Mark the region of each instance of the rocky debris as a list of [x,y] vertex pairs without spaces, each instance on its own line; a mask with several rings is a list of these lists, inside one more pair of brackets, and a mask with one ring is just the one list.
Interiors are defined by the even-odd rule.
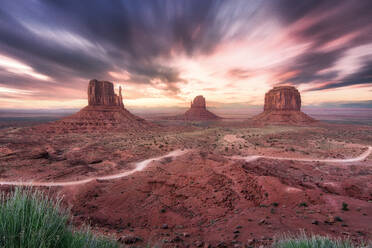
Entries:
[[197,241],[194,241],[194,245],[197,247],[202,247],[204,244],[204,242],[199,240],[195,240]]
[[121,86],[119,89],[119,95],[116,95],[114,91],[114,87],[113,83],[106,81],[99,81],[94,79],[89,82],[88,89],[88,105],[75,114],[64,118],[55,122],[42,125],[32,129],[34,132],[38,130],[43,132],[56,133],[83,132],[87,132],[107,130],[112,130],[135,131],[148,129],[149,127],[154,126],[143,119],[134,115],[124,108],[121,90]]
[[129,245],[131,244],[135,244],[135,243],[143,241],[144,240],[140,237],[139,237],[132,235],[124,235],[118,239],[118,242]]
[[201,95],[200,95],[196,97],[193,100],[190,105],[190,110],[186,111],[183,117],[186,120],[211,120],[220,119],[220,117],[214,114],[206,109],[206,102],[205,98]]
[[315,120],[301,111],[301,97],[299,91],[295,87],[289,86],[278,86],[280,87],[275,87],[265,94],[264,112],[254,117],[253,120],[258,122],[265,123],[310,123],[315,121]]
[[40,159],[45,158],[43,159],[48,159],[50,155],[47,150],[39,148],[37,148],[33,149],[30,153],[29,158],[34,159]]
[[182,242],[183,240],[178,236],[176,236],[169,242],[173,243]]

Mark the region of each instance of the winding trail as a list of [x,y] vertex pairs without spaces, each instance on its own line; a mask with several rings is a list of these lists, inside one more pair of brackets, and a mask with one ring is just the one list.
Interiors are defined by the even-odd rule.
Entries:
[[[129,176],[136,172],[144,170],[151,162],[160,160],[167,157],[175,157],[180,156],[189,152],[189,150],[175,150],[165,155],[149,159],[136,163],[134,169],[116,174],[98,177],[92,177],[80,180],[67,181],[61,182],[49,182],[27,181],[0,181],[0,185],[19,186],[37,186],[48,187],[69,186],[73,186],[85,184],[91,182],[95,180],[110,180],[117,179]],[[372,147],[370,145],[367,150],[358,156],[353,158],[343,159],[319,159],[297,158],[289,158],[266,156],[262,155],[240,156],[233,156],[228,158],[243,160],[249,162],[254,161],[260,158],[272,159],[277,160],[289,160],[298,161],[315,162],[338,163],[346,163],[362,161],[366,159],[370,155],[372,151]]]
[[98,177],[92,177],[80,180],[69,181],[59,182],[49,182],[27,181],[0,181],[0,185],[19,186],[37,186],[48,187],[69,186],[73,186],[85,184],[97,180],[110,180],[117,179],[129,176],[136,172],[144,170],[151,162],[160,160],[167,157],[175,157],[180,156],[190,151],[188,150],[175,150],[165,155],[153,158],[148,159],[140,162],[137,162],[134,169],[116,174]]
[[367,150],[358,156],[353,158],[341,159],[324,159],[298,158],[294,158],[276,157],[261,155],[240,156],[234,156],[230,158],[235,159],[244,160],[248,162],[254,161],[260,158],[263,158],[277,160],[290,160],[294,161],[315,162],[336,163],[344,163],[357,162],[365,160],[371,153],[372,152],[372,148],[370,145]]

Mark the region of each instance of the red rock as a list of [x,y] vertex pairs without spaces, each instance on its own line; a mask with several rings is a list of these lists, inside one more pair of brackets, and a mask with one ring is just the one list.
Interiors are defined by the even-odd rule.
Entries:
[[119,96],[114,93],[114,88],[113,83],[106,81],[99,81],[95,79],[94,79],[89,82],[88,89],[88,105],[91,106],[98,106],[102,105],[107,106],[119,106],[124,107],[122,102],[121,87],[119,89]]
[[275,87],[271,90],[265,94],[265,98],[264,111],[283,110],[289,110],[300,111],[301,105],[301,97],[299,92],[295,87],[287,86],[284,86],[280,87]]
[[42,131],[57,133],[74,132],[86,132],[108,130],[123,130],[128,131],[143,130],[148,128],[153,125],[145,121],[145,120],[130,113],[124,106],[122,98],[121,87],[119,89],[119,95],[116,95],[114,91],[114,87],[113,83],[106,81],[99,81],[94,79],[89,82],[88,89],[88,105],[75,114],[64,118],[58,121],[44,125],[39,126],[36,128]]
[[281,86],[279,87],[275,87],[265,94],[264,112],[252,118],[255,121],[265,123],[310,123],[315,121],[315,120],[301,111],[301,97],[299,91],[295,87],[289,86]]
[[186,111],[183,117],[186,120],[211,120],[220,119],[220,117],[214,114],[206,109],[206,102],[205,98],[201,95],[195,97],[193,101],[191,102],[190,109]]
[[205,99],[202,95],[198,95],[200,96],[195,97],[193,101],[191,103],[190,108],[201,108],[206,109],[206,103]]

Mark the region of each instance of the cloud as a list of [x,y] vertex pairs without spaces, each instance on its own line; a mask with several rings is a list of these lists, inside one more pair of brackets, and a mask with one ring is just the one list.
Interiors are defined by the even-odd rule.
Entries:
[[323,70],[330,68],[342,57],[344,50],[340,49],[341,50],[336,50],[324,52],[321,51],[319,52],[308,51],[298,56],[285,68],[285,72],[290,71],[294,71],[298,72],[291,77],[284,80],[279,83],[283,84],[288,84],[286,83],[296,84],[311,83],[315,81],[327,81],[336,77],[337,77],[338,71],[329,71],[325,73],[322,73]]
[[251,77],[254,73],[250,70],[239,68],[234,68],[229,70],[228,69],[227,76],[236,79],[245,79]]
[[[372,42],[372,28],[371,1],[304,0],[300,1],[282,0],[262,1],[235,0],[231,1],[209,0],[153,0],[149,1],[121,0],[108,2],[99,0],[83,1],[32,0],[20,4],[15,1],[6,1],[0,5],[0,55],[8,61],[16,61],[22,68],[15,69],[0,62],[0,87],[30,91],[29,99],[47,98],[48,93],[58,90],[57,94],[49,99],[74,98],[84,98],[87,80],[94,78],[109,80],[123,84],[138,85],[137,90],[151,88],[160,96],[176,99],[189,97],[185,92],[194,92],[190,85],[202,84],[196,89],[215,88],[214,97],[226,95],[226,90],[234,98],[238,99],[243,90],[255,92],[259,80],[274,80],[261,83],[268,86],[275,84],[293,84],[314,91],[354,85],[370,85],[370,60],[362,57],[364,52],[360,51],[353,58],[349,52]],[[183,58],[194,61],[193,70],[187,71],[178,62]],[[209,68],[214,64],[209,61],[221,51],[217,68]],[[350,61],[356,61],[351,71]],[[230,53],[224,57],[223,50]]]
[[361,68],[357,71],[341,79],[336,82],[332,82],[324,85],[320,87],[317,87],[309,89],[308,91],[312,91],[330,89],[343,87],[355,85],[359,85],[372,84],[372,59],[368,60],[366,60]]
[[282,1],[277,1],[274,9],[278,14],[280,20],[289,25],[290,32],[290,36],[300,42],[307,42],[310,44],[307,50],[282,67],[279,75],[291,71],[296,71],[297,73],[291,77],[285,79],[278,82],[278,84],[324,84],[324,82],[328,82],[326,86],[318,87],[313,87],[312,90],[319,90],[342,87],[344,86],[371,83],[364,73],[369,73],[365,68],[368,64],[361,65],[360,69],[363,73],[353,73],[348,77],[340,78],[340,68],[334,68],[338,61],[344,58],[349,50],[363,45],[372,43],[372,36],[369,35],[372,31],[371,23],[372,19],[370,12],[372,5],[371,1],[350,2],[328,1],[298,1],[296,2],[286,0]]
[[169,85],[167,89],[176,92],[178,87],[173,82],[183,82],[176,68],[155,61],[158,57],[165,58],[170,57],[174,52],[183,53],[191,56],[197,53],[210,53],[223,37],[222,31],[215,21],[218,10],[221,6],[221,1],[201,1],[116,1],[109,4],[103,1],[93,0],[88,4],[80,1],[53,1],[45,0],[29,2],[22,5],[11,2],[4,3],[0,8],[0,38],[0,50],[9,56],[17,58],[41,74],[45,74],[54,79],[58,83],[66,85],[73,82],[72,78],[105,78],[108,71],[112,71],[126,69],[131,75],[131,81],[138,80],[138,83],[148,83],[152,80],[158,79]]

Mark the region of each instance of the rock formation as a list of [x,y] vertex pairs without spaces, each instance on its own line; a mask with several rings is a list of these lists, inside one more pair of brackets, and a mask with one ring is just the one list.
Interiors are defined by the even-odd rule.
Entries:
[[301,105],[301,97],[299,92],[296,88],[289,86],[283,86],[281,87],[276,87],[265,94],[265,98],[264,111],[284,110],[295,111],[300,111]]
[[91,106],[103,106],[101,105],[110,106],[119,106],[123,108],[125,108],[124,107],[122,100],[121,87],[120,85],[119,92],[119,96],[115,94],[114,89],[113,83],[106,81],[99,81],[94,79],[89,82],[88,89],[88,105]]
[[75,114],[64,118],[60,120],[46,125],[42,125],[41,128],[46,131],[59,133],[70,132],[88,132],[97,130],[99,131],[122,130],[128,131],[143,130],[153,125],[132,114],[126,109],[124,107],[121,90],[121,86],[119,89],[119,95],[116,95],[114,91],[114,87],[113,83],[106,81],[99,81],[94,79],[89,82],[88,89],[88,105]]
[[301,97],[299,91],[295,87],[289,86],[281,86],[279,87],[275,87],[265,94],[264,112],[254,117],[253,120],[260,122],[275,123],[307,123],[314,122],[315,120],[302,112],[301,111]]
[[205,98],[201,95],[195,97],[194,100],[193,100],[190,105],[190,109],[185,112],[184,116],[183,116],[185,120],[212,120],[219,119],[221,118],[206,109],[206,103]]
[[190,104],[190,108],[201,108],[206,109],[206,103],[205,98],[201,95],[197,96],[196,96],[192,102]]

